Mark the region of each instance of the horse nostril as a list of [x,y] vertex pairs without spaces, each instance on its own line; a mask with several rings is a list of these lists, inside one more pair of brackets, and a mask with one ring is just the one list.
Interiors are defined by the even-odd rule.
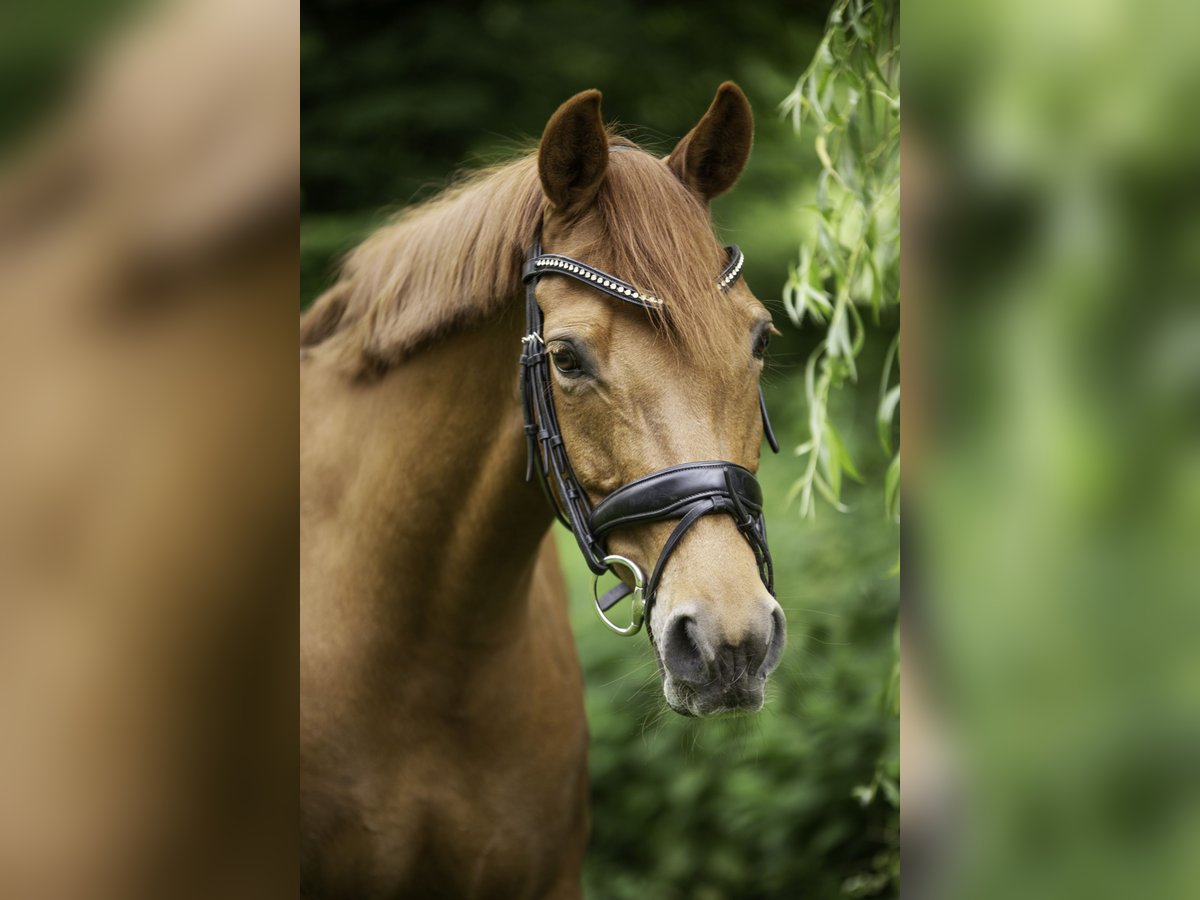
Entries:
[[693,683],[702,683],[710,679],[708,659],[709,655],[705,650],[706,646],[696,622],[690,615],[680,615],[670,621],[665,631],[662,654],[664,664],[673,676],[682,681]]
[[769,638],[764,648],[763,656],[760,663],[755,670],[759,677],[765,680],[778,665],[781,660],[786,644],[786,621],[782,610],[776,602],[771,613],[771,629]]

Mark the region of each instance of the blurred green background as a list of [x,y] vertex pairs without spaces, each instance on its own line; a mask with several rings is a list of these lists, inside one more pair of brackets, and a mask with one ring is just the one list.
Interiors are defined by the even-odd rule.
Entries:
[[822,506],[814,520],[801,519],[787,495],[801,467],[789,450],[806,439],[802,366],[822,335],[815,329],[796,330],[778,304],[789,266],[812,233],[811,205],[819,169],[810,140],[800,141],[777,111],[820,41],[830,4],[695,2],[679,7],[629,2],[452,2],[420,7],[367,0],[305,0],[302,9],[302,300],[306,305],[331,281],[339,258],[392,211],[435,194],[458,172],[532,146],[552,111],[574,92],[595,86],[603,91],[606,118],[630,124],[629,135],[663,153],[699,119],[721,80],[733,79],[747,92],[757,116],[755,150],[739,187],[713,204],[720,235],[747,251],[747,282],[772,309],[783,336],[773,341],[764,382],[784,454],[763,459],[762,474],[779,594],[790,624],[788,657],[772,680],[766,710],[754,718],[698,723],[666,712],[648,640],[617,638],[600,625],[591,607],[590,579],[569,534],[560,533],[576,635],[585,670],[591,739],[593,834],[584,877],[589,900],[896,896],[898,892],[898,800],[889,793],[898,780],[898,724],[892,706],[895,627],[898,602],[897,527],[886,519],[881,495],[886,458],[874,434],[880,362],[898,323],[872,330],[857,387],[835,394],[833,414],[866,482],[846,488],[847,515]]
[[[919,357],[927,411],[915,488],[920,557],[904,561],[923,575],[919,642],[905,645],[906,691],[923,668],[943,734],[910,745],[906,719],[906,841],[956,857],[939,879],[948,899],[1200,897],[1200,449],[1200,166],[1200,128],[1190,111],[1200,90],[1200,5],[1170,1],[1069,0],[1051,4],[1009,0],[977,4],[906,4],[905,229],[906,290],[927,352]],[[958,771],[924,789],[920,771],[949,755]]]

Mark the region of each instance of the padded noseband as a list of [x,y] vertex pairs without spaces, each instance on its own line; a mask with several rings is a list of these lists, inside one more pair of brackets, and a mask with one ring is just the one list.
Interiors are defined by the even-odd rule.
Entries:
[[[677,465],[660,470],[626,484],[605,498],[593,511],[590,522],[594,535],[601,540],[611,531],[624,526],[666,520],[680,520],[665,543],[645,588],[646,606],[651,604],[666,564],[687,530],[702,516],[715,513],[726,513],[733,516],[738,529],[754,551],[760,574],[769,591],[774,595],[772,562],[767,544],[761,488],[752,472],[732,462],[711,461]],[[598,605],[604,613],[631,592],[623,582],[599,599]]]
[[[738,464],[724,461],[689,462],[658,470],[618,488],[593,509],[573,471],[557,420],[548,357],[542,335],[543,317],[535,295],[539,278],[549,274],[571,277],[615,299],[647,309],[663,309],[662,301],[625,281],[570,257],[541,253],[540,240],[535,243],[522,271],[526,289],[526,330],[521,357],[521,392],[527,443],[527,481],[536,473],[545,493],[559,520],[571,530],[591,571],[598,577],[611,569],[606,549],[607,537],[618,528],[660,521],[678,520],[658,558],[642,595],[646,610],[651,608],[665,566],[687,531],[704,515],[729,514],[753,550],[764,585],[774,595],[773,573],[762,510],[762,491],[753,473]],[[627,629],[618,629],[603,615],[624,597],[641,589],[640,570],[635,569],[635,589],[621,583],[597,600],[597,608],[608,626],[623,634],[633,634],[641,624],[642,608],[635,609],[635,622]],[[724,292],[740,278],[745,259],[737,246],[727,247],[728,261],[716,282]],[[765,437],[775,453],[778,449],[760,387],[759,402]]]

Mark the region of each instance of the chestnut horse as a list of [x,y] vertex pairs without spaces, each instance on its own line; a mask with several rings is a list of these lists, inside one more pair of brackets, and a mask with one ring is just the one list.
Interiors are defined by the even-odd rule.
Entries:
[[[640,475],[682,462],[719,458],[756,470],[762,433],[757,393],[771,317],[741,281],[725,294],[713,284],[726,259],[713,234],[707,201],[734,185],[750,152],[753,118],[742,91],[726,82],[699,124],[662,160],[605,130],[597,90],[577,94],[550,118],[536,153],[471,178],[378,231],[348,257],[341,279],[315,303],[301,324],[301,806],[303,891],[310,897],[577,897],[588,828],[587,737],[580,668],[568,621],[565,589],[550,532],[552,512],[537,485],[528,483],[517,362],[522,337],[521,268],[540,226],[544,252],[570,255],[643,286],[670,307],[669,322],[567,279],[545,279],[537,288],[558,416],[575,472],[593,503]],[[784,642],[782,613],[760,578],[754,554],[729,516],[707,516],[689,530],[671,559],[648,622],[668,704],[692,715],[757,709]],[[649,571],[671,529],[661,522],[613,533],[609,548]]]

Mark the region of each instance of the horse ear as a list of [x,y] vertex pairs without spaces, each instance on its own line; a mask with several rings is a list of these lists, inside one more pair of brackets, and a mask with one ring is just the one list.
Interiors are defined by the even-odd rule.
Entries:
[[732,187],[743,170],[750,153],[753,136],[753,114],[748,101],[737,84],[727,81],[720,86],[709,108],[698,124],[682,139],[667,159],[668,166],[684,184],[708,201]]
[[558,212],[571,215],[585,208],[595,196],[608,166],[608,140],[600,113],[601,93],[594,89],[579,93],[561,105],[547,123],[539,148],[538,169],[544,192]]

